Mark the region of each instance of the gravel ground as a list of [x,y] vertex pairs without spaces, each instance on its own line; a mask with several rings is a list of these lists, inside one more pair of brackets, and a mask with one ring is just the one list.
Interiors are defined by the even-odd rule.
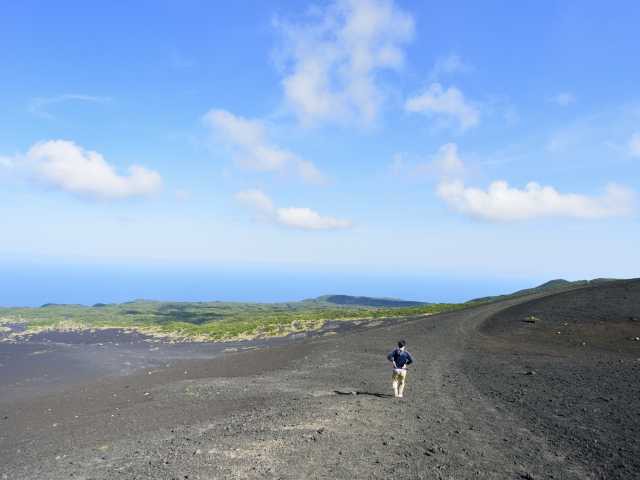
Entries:
[[530,429],[544,432],[550,445],[571,448],[569,460],[587,465],[596,479],[627,479],[640,477],[640,281],[632,280],[581,289],[523,303],[503,311],[488,320],[481,329],[481,333],[471,344],[462,367],[484,396],[516,415]]
[[[386,478],[398,476],[415,479],[544,479],[637,478],[640,474],[638,450],[638,369],[635,345],[630,339],[621,352],[610,348],[612,340],[596,345],[545,343],[546,336],[531,328],[523,334],[520,328],[553,326],[549,317],[536,324],[521,322],[533,296],[362,331],[324,337],[286,346],[229,354],[213,360],[185,362],[116,379],[106,379],[26,401],[0,403],[0,479],[103,479]],[[404,399],[391,398],[390,369],[385,356],[399,338],[405,338],[416,361],[409,375]],[[559,295],[552,295],[539,302],[556,302]],[[503,323],[495,323],[494,315],[501,313]],[[640,303],[636,289],[630,294]],[[505,327],[515,318],[518,325]]]

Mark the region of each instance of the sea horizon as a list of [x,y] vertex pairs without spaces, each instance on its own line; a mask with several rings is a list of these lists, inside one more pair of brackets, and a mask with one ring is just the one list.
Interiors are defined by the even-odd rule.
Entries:
[[356,271],[349,273],[343,271],[257,268],[148,266],[126,267],[120,266],[56,265],[31,264],[3,266],[0,271],[0,307],[37,307],[48,303],[93,305],[99,303],[119,303],[140,299],[164,301],[219,301],[269,303],[297,301],[329,294],[395,298],[406,300],[440,303],[461,302],[484,296],[497,295],[535,286],[552,278],[463,275],[459,274],[366,272]]

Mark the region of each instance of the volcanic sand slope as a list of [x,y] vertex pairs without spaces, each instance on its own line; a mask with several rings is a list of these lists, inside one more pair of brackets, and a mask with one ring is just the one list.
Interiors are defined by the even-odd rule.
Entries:
[[550,444],[571,446],[576,451],[574,460],[590,465],[597,478],[618,479],[639,478],[640,469],[640,279],[589,287],[523,303],[502,311],[485,323],[481,331],[485,334],[474,341],[476,355],[470,353],[465,360],[465,370],[475,381],[477,387],[490,399],[502,403],[524,420],[529,427],[546,430]]
[[[638,477],[640,470],[633,459],[639,415],[602,422],[594,416],[592,439],[612,441],[611,450],[622,448],[616,459],[602,459],[592,456],[587,446],[573,439],[585,425],[557,415],[545,397],[555,397],[559,389],[567,393],[567,402],[575,402],[587,377],[611,358],[636,376],[625,379],[637,389],[638,372],[634,350],[619,352],[596,349],[584,358],[575,354],[577,346],[527,345],[526,357],[522,352],[525,335],[480,333],[478,329],[490,316],[532,299],[525,297],[336,337],[326,338],[286,347],[232,354],[217,360],[194,362],[71,390],[17,404],[0,404],[0,473],[8,478],[163,479],[256,478],[386,478],[390,477],[452,479],[561,479],[616,478],[623,463],[626,478]],[[400,337],[406,338],[417,363],[410,371],[404,400],[390,398],[390,369],[384,355]],[[511,401],[514,384],[527,395],[540,388],[533,398],[541,406],[531,414],[531,404]],[[553,379],[560,369],[572,364],[587,368],[581,376],[565,375],[558,389]],[[619,410],[637,411],[638,397],[619,398],[610,393]],[[522,367],[536,359],[534,376]],[[607,388],[616,388],[623,379],[612,377]],[[627,422],[629,429],[619,434],[620,422]]]

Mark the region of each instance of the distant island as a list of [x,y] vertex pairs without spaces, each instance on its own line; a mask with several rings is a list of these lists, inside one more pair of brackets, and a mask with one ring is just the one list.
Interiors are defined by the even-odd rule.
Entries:
[[569,289],[612,280],[610,279],[580,280],[572,282],[558,278],[533,288],[518,291],[510,294],[479,298],[462,303],[430,303],[388,298],[382,298],[333,294],[296,302],[276,303],[206,302],[171,302],[140,299],[119,304],[98,303],[91,306],[47,303],[40,307],[0,308],[0,331],[4,333],[2,340],[7,341],[45,331],[75,331],[105,329],[122,329],[135,331],[173,341],[221,341],[280,336],[320,329],[328,321],[366,321],[427,315],[473,307],[478,305],[543,291]]

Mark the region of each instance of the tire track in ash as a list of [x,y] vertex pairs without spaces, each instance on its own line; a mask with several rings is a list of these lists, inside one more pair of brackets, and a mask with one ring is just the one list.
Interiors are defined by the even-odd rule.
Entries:
[[[401,474],[408,478],[467,479],[544,478],[587,479],[593,477],[580,465],[567,464],[565,453],[551,450],[542,433],[533,432],[523,426],[519,420],[493,404],[474,387],[459,366],[469,339],[487,318],[499,311],[524,300],[519,300],[413,321],[402,326],[386,327],[365,333],[334,339],[307,361],[316,367],[310,370],[301,368],[279,373],[274,383],[282,385],[279,390],[295,396],[316,395],[313,399],[303,398],[299,408],[276,407],[275,411],[286,410],[286,425],[266,425],[270,437],[278,440],[277,448],[270,448],[271,459],[261,462],[262,475],[274,472],[273,478],[385,478]],[[400,336],[410,339],[412,352],[419,361],[410,373],[406,399],[401,401],[378,396],[390,390],[388,383],[388,367],[380,357]],[[358,391],[362,394],[330,398],[333,387],[343,392]],[[238,462],[236,473],[238,478],[255,478]]]
[[460,362],[465,354],[466,345],[470,337],[478,334],[477,330],[484,321],[497,312],[523,300],[521,299],[459,313],[442,322],[441,327],[431,344],[434,349],[425,377],[426,402],[431,403],[442,419],[432,423],[423,434],[427,436],[444,439],[444,448],[448,453],[446,462],[451,478],[533,478],[548,478],[587,479],[593,477],[580,465],[567,464],[565,453],[552,450],[541,432],[533,432],[522,425],[521,421],[495,405],[478,391],[460,368]]

